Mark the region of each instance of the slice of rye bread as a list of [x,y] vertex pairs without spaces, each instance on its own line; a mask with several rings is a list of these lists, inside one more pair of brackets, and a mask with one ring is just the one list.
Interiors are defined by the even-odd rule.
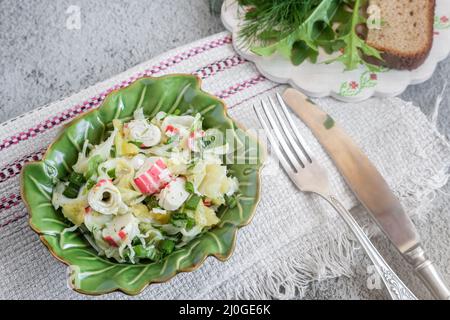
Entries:
[[373,57],[365,57],[365,61],[378,65],[382,65],[392,69],[409,70],[415,69],[421,65],[427,57],[431,49],[433,40],[433,28],[434,20],[435,0],[370,0],[368,5],[377,5],[381,11],[381,29],[369,29],[367,32],[366,43],[382,52],[383,62]]

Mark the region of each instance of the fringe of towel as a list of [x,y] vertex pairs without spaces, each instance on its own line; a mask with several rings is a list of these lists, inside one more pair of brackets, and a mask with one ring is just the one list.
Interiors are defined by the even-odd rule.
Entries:
[[239,288],[231,288],[231,291],[227,290],[229,299],[287,299],[302,298],[313,281],[320,281],[341,276],[351,276],[355,258],[355,253],[358,249],[357,243],[345,233],[341,233],[339,237],[331,237],[320,247],[312,248],[305,253],[291,255],[289,258],[280,258],[272,264],[277,266],[277,270],[273,270],[265,272],[261,272],[261,270],[247,270],[244,274],[257,274],[257,276],[245,276],[247,281],[242,281],[243,285]]

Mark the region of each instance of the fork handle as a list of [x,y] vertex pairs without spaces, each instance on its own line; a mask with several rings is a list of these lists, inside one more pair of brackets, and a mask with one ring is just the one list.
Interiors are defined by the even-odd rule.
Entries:
[[337,198],[332,195],[328,195],[318,194],[322,197],[338,212],[352,231],[364,249],[374,265],[376,270],[380,276],[393,300],[418,300],[415,296],[389,266],[378,251],[374,246],[365,233],[353,217]]

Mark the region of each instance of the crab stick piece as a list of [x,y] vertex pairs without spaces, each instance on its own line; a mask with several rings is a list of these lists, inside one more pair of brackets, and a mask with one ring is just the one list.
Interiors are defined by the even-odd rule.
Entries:
[[168,183],[172,180],[172,176],[166,165],[162,159],[160,158],[155,159],[149,158],[140,169],[136,174],[133,181],[135,186],[138,190],[144,194],[150,195],[155,193],[162,189]]

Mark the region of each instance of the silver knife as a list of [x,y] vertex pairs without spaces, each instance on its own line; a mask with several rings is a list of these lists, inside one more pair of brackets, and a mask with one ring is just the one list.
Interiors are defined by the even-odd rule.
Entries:
[[404,257],[410,263],[433,295],[439,299],[450,300],[450,292],[443,280],[431,261],[427,257],[421,244],[419,235],[415,227],[384,179],[368,158],[336,122],[303,94],[289,87],[282,96],[286,103],[301,119],[311,130],[332,159],[349,186],[359,200],[367,209],[383,231]]

